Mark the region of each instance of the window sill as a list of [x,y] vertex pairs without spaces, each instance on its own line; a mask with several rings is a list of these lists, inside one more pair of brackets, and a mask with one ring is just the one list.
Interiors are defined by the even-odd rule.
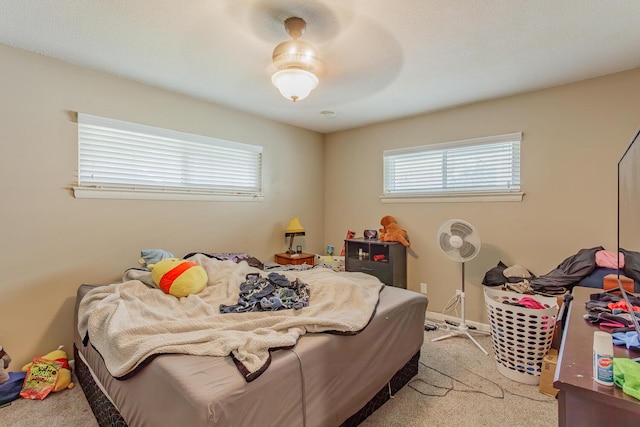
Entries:
[[194,193],[172,191],[160,190],[156,191],[146,190],[133,190],[115,189],[93,188],[73,187],[74,197],[80,199],[110,199],[133,200],[158,200],[191,201],[226,201],[237,202],[260,201],[264,200],[263,194],[255,195],[231,194],[216,194]]
[[419,203],[474,202],[521,202],[525,193],[519,192],[517,193],[489,193],[467,194],[433,195],[390,196],[381,196],[380,199],[382,203]]

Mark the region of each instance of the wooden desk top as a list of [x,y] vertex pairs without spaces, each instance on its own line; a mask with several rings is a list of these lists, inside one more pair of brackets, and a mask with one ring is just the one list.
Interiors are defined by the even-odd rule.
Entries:
[[[585,303],[590,300],[590,295],[601,292],[598,288],[574,287],[572,292],[573,296],[566,321],[554,382],[554,387],[560,390],[564,390],[593,396],[588,398],[596,399],[601,403],[636,412],[640,410],[640,401],[626,394],[618,386],[609,387],[601,385],[593,380],[592,350],[593,346],[593,333],[600,329],[583,318],[584,314],[588,313],[585,307]],[[633,358],[640,357],[640,353],[628,350],[623,346],[614,346],[614,357],[620,357]]]

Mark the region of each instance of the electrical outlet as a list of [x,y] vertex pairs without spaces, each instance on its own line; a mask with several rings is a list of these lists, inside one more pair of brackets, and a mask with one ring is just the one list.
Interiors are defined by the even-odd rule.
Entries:
[[428,293],[427,292],[427,283],[423,283],[425,282],[421,283],[420,284],[420,292],[424,294]]

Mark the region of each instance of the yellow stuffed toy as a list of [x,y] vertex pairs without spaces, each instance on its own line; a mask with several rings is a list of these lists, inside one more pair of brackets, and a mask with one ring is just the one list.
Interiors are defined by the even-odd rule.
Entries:
[[[74,387],[74,384],[71,380],[71,368],[68,362],[67,353],[61,348],[64,346],[60,346],[57,350],[53,351],[42,357],[44,359],[51,361],[56,361],[62,365],[58,371],[57,379],[54,387],[53,392],[58,392],[68,388],[70,389]],[[31,362],[22,367],[22,372],[28,372],[34,362]]]
[[155,264],[150,264],[147,266],[151,271],[151,275],[154,283],[166,293],[178,297],[182,297],[201,292],[206,287],[208,279],[206,272],[203,267],[183,259],[173,258],[165,258]]

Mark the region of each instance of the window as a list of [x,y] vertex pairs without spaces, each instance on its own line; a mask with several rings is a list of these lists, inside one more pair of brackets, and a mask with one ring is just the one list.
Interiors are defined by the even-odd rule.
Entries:
[[507,134],[466,140],[384,151],[384,186],[383,201],[406,201],[479,200],[483,201],[502,200],[522,200],[520,189],[520,143],[523,135],[518,132]]
[[76,198],[110,198],[196,200],[206,199],[217,200],[254,200],[262,198],[262,147],[191,134],[79,113],[78,120],[79,161],[78,166],[78,186],[73,189]]

